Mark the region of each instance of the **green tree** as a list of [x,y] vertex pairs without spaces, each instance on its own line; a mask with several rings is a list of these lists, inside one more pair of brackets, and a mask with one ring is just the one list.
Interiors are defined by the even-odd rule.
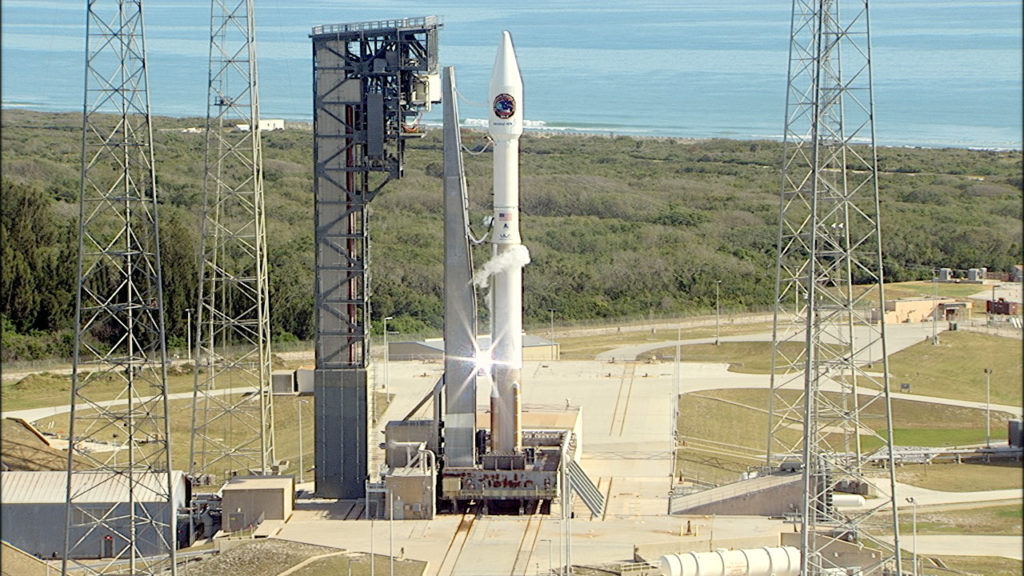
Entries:
[[2,271],[0,275],[0,311],[19,332],[50,327],[50,318],[41,315],[43,296],[49,287],[46,278],[48,260],[54,250],[53,245],[59,231],[50,209],[52,201],[36,187],[14,183],[4,179],[2,183],[2,210],[0,214],[0,236]]
[[180,338],[186,341],[187,319],[187,309],[194,309],[197,296],[198,270],[198,230],[187,222],[188,216],[181,211],[166,209],[160,211],[160,253],[163,282],[163,294],[165,313],[165,329],[167,338]]

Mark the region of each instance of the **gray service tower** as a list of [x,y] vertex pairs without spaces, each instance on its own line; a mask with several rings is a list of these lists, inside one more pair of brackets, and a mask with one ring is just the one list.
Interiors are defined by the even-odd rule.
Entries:
[[402,176],[405,140],[420,136],[407,128],[432,102],[431,87],[438,86],[437,35],[440,24],[436,16],[315,27],[312,32],[314,107],[315,282],[315,493],[326,498],[363,498],[368,474],[368,433],[370,429],[368,378],[370,313],[368,276],[369,250],[367,205],[387,182]]

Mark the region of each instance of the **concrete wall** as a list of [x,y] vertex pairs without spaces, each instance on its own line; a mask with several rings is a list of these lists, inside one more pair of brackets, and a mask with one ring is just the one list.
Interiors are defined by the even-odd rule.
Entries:
[[272,388],[273,394],[293,394],[295,391],[295,372],[291,371],[273,371],[271,376]]
[[[385,436],[388,442],[423,442],[429,450],[437,454],[438,450],[436,434],[433,420],[419,419],[412,419],[407,421],[394,420],[387,423],[385,429]],[[389,467],[406,466],[404,458],[405,450],[397,452],[389,450],[385,453],[386,463]],[[400,456],[400,461],[394,461],[392,457],[397,454]]]
[[358,499],[365,497],[365,482],[369,474],[368,448],[371,426],[369,415],[368,376],[366,369],[316,369],[315,374],[314,390],[315,402],[315,492],[318,496],[328,498]]
[[439,359],[443,357],[443,351],[435,347],[427,345],[421,342],[389,342],[388,347],[388,352],[390,360],[395,361],[419,360],[432,359]]
[[[756,480],[744,481],[729,486],[736,488],[735,493],[726,495],[717,500],[693,506],[674,508],[674,513],[694,514],[780,516],[799,511],[802,498],[802,483],[799,475],[794,475],[789,482],[756,490]],[[752,491],[743,493],[740,489],[747,483]]]
[[[0,532],[8,543],[28,553],[46,558],[59,557],[63,556],[63,529],[65,522],[65,505],[55,504],[5,504],[0,515]],[[95,544],[86,544],[83,549],[91,549],[97,551],[94,556],[98,556],[101,549],[98,535]]]
[[560,352],[558,343],[554,343],[548,345],[524,346],[523,351],[523,361],[537,361],[558,360]]

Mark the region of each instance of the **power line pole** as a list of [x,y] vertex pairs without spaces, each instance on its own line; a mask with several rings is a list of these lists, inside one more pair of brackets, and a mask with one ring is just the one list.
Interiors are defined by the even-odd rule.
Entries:
[[[900,564],[887,359],[885,349],[884,289],[870,57],[871,51],[867,0],[851,2],[840,11],[840,0],[793,0],[778,248],[767,466],[774,468],[787,459],[803,462],[803,495],[800,514],[802,575],[825,574],[838,567],[824,548],[838,536],[880,551],[877,567],[899,571]],[[879,488],[879,497],[869,510],[836,512],[831,496],[838,486],[859,492],[871,484]],[[860,435],[872,436],[888,447],[887,478],[868,478]],[[869,372],[870,349],[881,345],[883,368]],[[887,507],[891,517],[867,519]]]
[[[62,573],[104,574],[116,571],[134,574],[175,574],[176,479],[171,470],[170,432],[167,396],[165,317],[160,256],[158,209],[142,1],[91,1],[87,5],[77,290]],[[114,450],[108,448],[116,438],[121,443]],[[96,494],[108,495],[97,501]]]
[[986,381],[986,448],[991,448],[991,430],[990,426],[991,420],[990,415],[991,411],[990,394],[990,377],[993,369],[985,367],[984,370]]
[[716,280],[716,329],[715,344],[716,346],[720,345],[720,290],[721,280]]
[[193,432],[190,448],[191,475],[223,478],[236,474],[269,474],[275,462],[274,417],[270,380],[271,362],[267,260],[260,117],[253,0],[212,0],[211,6],[204,198],[201,247],[202,255],[197,312],[197,326],[193,413]]

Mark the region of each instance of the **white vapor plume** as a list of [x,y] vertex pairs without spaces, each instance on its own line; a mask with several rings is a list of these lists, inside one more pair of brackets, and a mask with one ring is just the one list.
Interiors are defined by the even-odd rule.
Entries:
[[530,263],[530,255],[526,246],[522,245],[515,245],[510,250],[503,252],[486,263],[474,275],[473,281],[474,285],[480,288],[488,288],[489,282],[489,278],[494,275],[517,266],[521,268]]

